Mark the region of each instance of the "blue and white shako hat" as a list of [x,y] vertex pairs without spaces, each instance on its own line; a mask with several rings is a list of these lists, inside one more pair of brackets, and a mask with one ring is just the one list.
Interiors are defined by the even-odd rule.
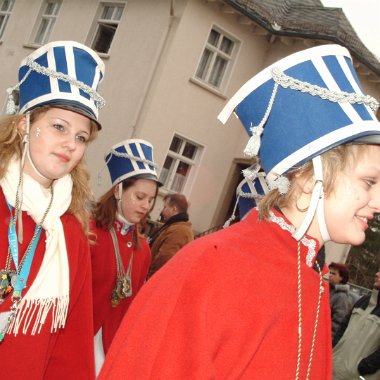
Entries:
[[247,131],[252,137],[246,149],[246,153],[251,156],[258,155],[263,168],[269,177],[279,176],[333,147],[355,140],[361,142],[380,144],[380,125],[374,113],[379,105],[375,99],[362,93],[361,85],[356,75],[350,55],[347,49],[339,45],[323,45],[295,53],[273,64],[253,77],[233,96],[217,117],[224,124],[232,112],[236,114]]
[[258,164],[255,164],[242,171],[244,177],[237,187],[236,192],[236,202],[231,216],[224,225],[224,227],[230,226],[230,223],[236,219],[236,212],[238,208],[239,218],[241,220],[245,218],[249,211],[258,206],[259,202],[270,190],[269,186],[266,180],[266,174],[262,170]]
[[[75,41],[55,41],[41,47],[29,55],[21,62],[19,70],[19,84],[7,90],[8,95],[7,114],[17,113],[23,114],[39,106],[50,105],[71,110],[84,115],[96,122],[100,130],[101,126],[98,120],[98,112],[106,103],[97,91],[99,84],[104,77],[105,65],[98,55],[88,47]],[[19,90],[19,103],[17,110],[14,104],[13,92]]]
[[[323,45],[295,53],[278,61],[257,74],[239,89],[217,117],[224,124],[233,112],[238,117],[251,137],[245,151],[248,156],[258,156],[271,188],[276,187],[276,182],[286,191],[286,178],[281,176],[312,159],[317,183],[307,219],[311,222],[313,212],[315,213],[319,198],[323,195],[323,175],[320,154],[336,146],[350,142],[380,144],[380,124],[377,120],[375,114],[379,104],[373,97],[363,94],[362,88],[354,69],[352,59],[347,49],[339,45]],[[322,206],[317,214],[323,219]],[[300,238],[306,227],[296,237]]]
[[251,209],[258,206],[260,201],[270,190],[269,186],[266,180],[266,174],[257,166],[257,169],[253,169],[254,171],[258,170],[255,176],[251,178],[252,168],[250,168],[247,170],[243,170],[244,179],[240,182],[236,190],[236,194],[237,198],[240,219],[243,219]]
[[111,147],[109,151],[105,156],[105,160],[108,168],[113,186],[118,184],[127,179],[134,178],[143,178],[152,180],[161,185],[158,179],[155,162],[153,156],[153,145],[147,141],[140,139],[127,139]]

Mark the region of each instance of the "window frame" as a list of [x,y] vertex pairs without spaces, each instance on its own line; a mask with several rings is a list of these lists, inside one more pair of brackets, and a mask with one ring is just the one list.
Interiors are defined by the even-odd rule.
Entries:
[[[126,2],[108,1],[101,1],[96,12],[94,19],[87,38],[87,44],[95,51],[100,54],[104,55],[108,55],[118,28],[123,17],[126,5]],[[102,39],[97,36],[103,32],[99,32],[101,27],[106,28],[114,28],[113,34],[106,51],[100,51],[97,47],[98,43]],[[106,7],[114,7],[111,18],[102,18],[105,11]],[[115,17],[119,11],[121,16],[117,19]]]
[[[0,23],[0,41],[2,40],[4,33],[4,32],[6,28],[10,17],[12,13],[15,2],[15,0],[4,0],[0,0],[0,16],[2,16],[4,17],[2,21]],[[5,1],[8,1],[9,3],[8,8],[5,10],[2,9],[4,5]]]
[[[37,20],[32,35],[31,44],[41,46],[45,44],[49,41],[51,35],[60,11],[62,4],[62,0],[43,0]],[[51,13],[46,13],[49,9],[49,3],[54,4],[53,8]],[[44,21],[48,23],[44,27],[43,25]]]
[[[238,38],[214,24],[211,27],[209,31],[203,48],[201,53],[193,76],[192,81],[217,93],[224,93],[229,81],[233,67],[237,59],[238,53],[240,48],[241,42]],[[218,85],[211,83],[210,79],[215,69],[218,57],[226,61],[226,65],[221,76],[221,78]],[[221,49],[224,38],[230,40],[233,44],[230,54],[229,54]],[[205,67],[201,75],[197,75],[201,68],[201,65],[205,63],[204,58],[206,51],[211,52],[211,58],[206,61]],[[219,34],[218,42],[215,47],[210,41],[213,31]]]
[[[205,148],[204,146],[193,140],[186,137],[179,133],[174,133],[171,139],[159,176],[159,181],[164,185],[160,188],[160,192],[167,193],[173,193],[177,192],[182,193],[187,193],[193,184],[195,176]],[[185,178],[185,180],[181,188],[173,188],[173,183],[177,180],[176,175],[178,167],[181,162],[189,165],[189,170]],[[186,142],[196,147],[193,158],[189,158],[183,155],[183,152],[186,146]],[[175,138],[179,139],[182,142],[178,153],[169,149],[170,148]],[[171,164],[167,174],[162,178],[165,162],[169,156],[175,162]]]

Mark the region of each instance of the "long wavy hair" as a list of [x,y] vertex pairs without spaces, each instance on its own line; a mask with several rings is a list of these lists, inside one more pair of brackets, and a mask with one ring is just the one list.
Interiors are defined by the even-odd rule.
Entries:
[[[98,202],[95,203],[92,214],[95,220],[96,227],[109,230],[115,221],[116,220],[117,204],[117,200],[114,195],[115,193],[115,188],[119,185],[117,184],[110,189],[99,198]],[[137,177],[127,179],[122,182],[122,190],[123,192],[130,187],[132,187],[139,178]],[[140,243],[138,233],[138,228],[135,228],[132,239],[137,249],[140,247]],[[158,186],[157,184],[154,201],[150,209],[146,215],[148,215],[154,207],[158,192]],[[96,240],[96,237],[92,237],[93,240]]]
[[[359,144],[346,144],[335,147],[321,154],[323,169],[324,184],[323,186],[325,195],[328,196],[333,193],[335,187],[334,185],[339,173],[340,173],[355,162],[359,157],[363,155],[366,149],[367,145]],[[280,194],[277,188],[271,191],[263,197],[258,206],[259,210],[259,219],[264,220],[268,220],[270,216],[270,208],[283,208],[296,201],[297,193],[297,188],[296,183],[300,180],[307,180],[313,177],[314,173],[312,161],[308,162],[286,174],[290,184],[289,191],[285,194]]]
[[[81,224],[83,231],[87,237],[89,230],[89,209],[83,205],[89,205],[93,198],[92,192],[90,186],[90,175],[83,157],[71,173],[73,182],[72,197],[71,203],[67,212],[73,214]],[[25,115],[18,115],[5,116],[0,122],[0,179],[4,176],[11,160],[15,156],[20,159],[22,155],[22,140],[23,136],[22,132],[18,130],[17,126],[19,122]],[[35,109],[30,112],[30,123],[32,124],[52,107],[47,106],[43,106]],[[87,144],[95,139],[97,135],[97,127],[95,122],[91,121],[90,135]]]

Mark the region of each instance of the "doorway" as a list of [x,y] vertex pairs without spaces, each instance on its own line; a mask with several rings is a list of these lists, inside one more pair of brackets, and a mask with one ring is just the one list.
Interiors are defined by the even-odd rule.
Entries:
[[[239,184],[243,179],[242,171],[252,165],[252,160],[239,158],[241,159],[234,159],[231,166],[226,182],[223,188],[223,191],[218,204],[217,210],[214,217],[212,221],[212,227],[223,226],[226,221],[231,217],[235,207],[236,201],[236,190]],[[236,222],[239,220],[238,209],[235,213],[236,219],[232,222]]]

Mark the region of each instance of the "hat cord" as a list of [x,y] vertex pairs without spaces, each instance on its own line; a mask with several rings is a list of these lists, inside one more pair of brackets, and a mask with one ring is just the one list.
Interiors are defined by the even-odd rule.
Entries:
[[[141,162],[150,166],[152,166],[155,168],[157,168],[157,164],[156,164],[152,161],[142,158],[131,155],[127,153],[121,153],[114,149],[111,149],[109,153],[112,155],[113,155],[120,158],[126,158],[131,159],[138,162]],[[110,161],[111,155],[108,160],[105,162],[107,163]]]
[[277,189],[280,194],[283,195],[287,194],[288,191],[290,187],[290,183],[288,178],[286,176],[278,175],[274,176],[276,177],[270,176],[272,177],[267,176],[266,179],[269,189],[270,190]]
[[141,162],[150,166],[153,166],[156,170],[157,168],[157,164],[156,164],[152,161],[138,157],[136,157],[127,153],[121,153],[114,149],[111,149],[108,154],[108,157],[105,164],[98,173],[97,178],[97,182],[99,186],[102,182],[101,177],[102,173],[104,169],[104,167],[105,169],[110,161],[111,161],[112,155],[116,157],[123,158],[125,158],[133,160],[137,162]]
[[30,67],[29,69],[21,81],[14,86],[9,88],[6,90],[7,94],[7,98],[6,113],[8,115],[12,115],[16,113],[18,109],[18,108],[15,103],[13,95],[14,91],[19,89],[19,88],[27,78],[32,70]]
[[104,98],[99,95],[94,89],[84,83],[65,74],[64,73],[55,71],[41,65],[34,61],[30,57],[25,64],[32,70],[38,73],[67,82],[77,87],[85,92],[94,100],[97,105],[99,109],[105,106],[105,102]]
[[354,93],[350,93],[342,91],[334,91],[296,79],[283,73],[278,67],[273,67],[271,71],[273,80],[279,85],[284,88],[288,88],[315,96],[337,103],[363,104],[370,107],[375,113],[379,107],[379,102],[371,96]]
[[256,179],[259,171],[260,170],[260,166],[259,164],[255,164],[241,171],[245,179],[252,181]]
[[65,74],[61,72],[58,72],[42,66],[28,57],[26,64],[29,68],[29,69],[20,82],[6,90],[8,96],[6,114],[12,114],[16,113],[17,109],[14,101],[13,94],[14,91],[19,89],[22,84],[27,78],[32,70],[40,74],[45,75],[49,77],[55,78],[62,81],[67,82],[77,87],[82,90],[86,93],[93,99],[96,105],[99,110],[105,106],[105,101],[103,97],[92,88],[84,83]]
[[267,108],[263,117],[259,124],[256,127],[251,124],[250,131],[253,133],[249,140],[245,149],[244,150],[244,154],[249,157],[253,157],[257,155],[259,151],[261,144],[261,136],[263,132],[266,123],[272,109],[273,105],[278,89],[278,83],[275,83],[272,92]]

